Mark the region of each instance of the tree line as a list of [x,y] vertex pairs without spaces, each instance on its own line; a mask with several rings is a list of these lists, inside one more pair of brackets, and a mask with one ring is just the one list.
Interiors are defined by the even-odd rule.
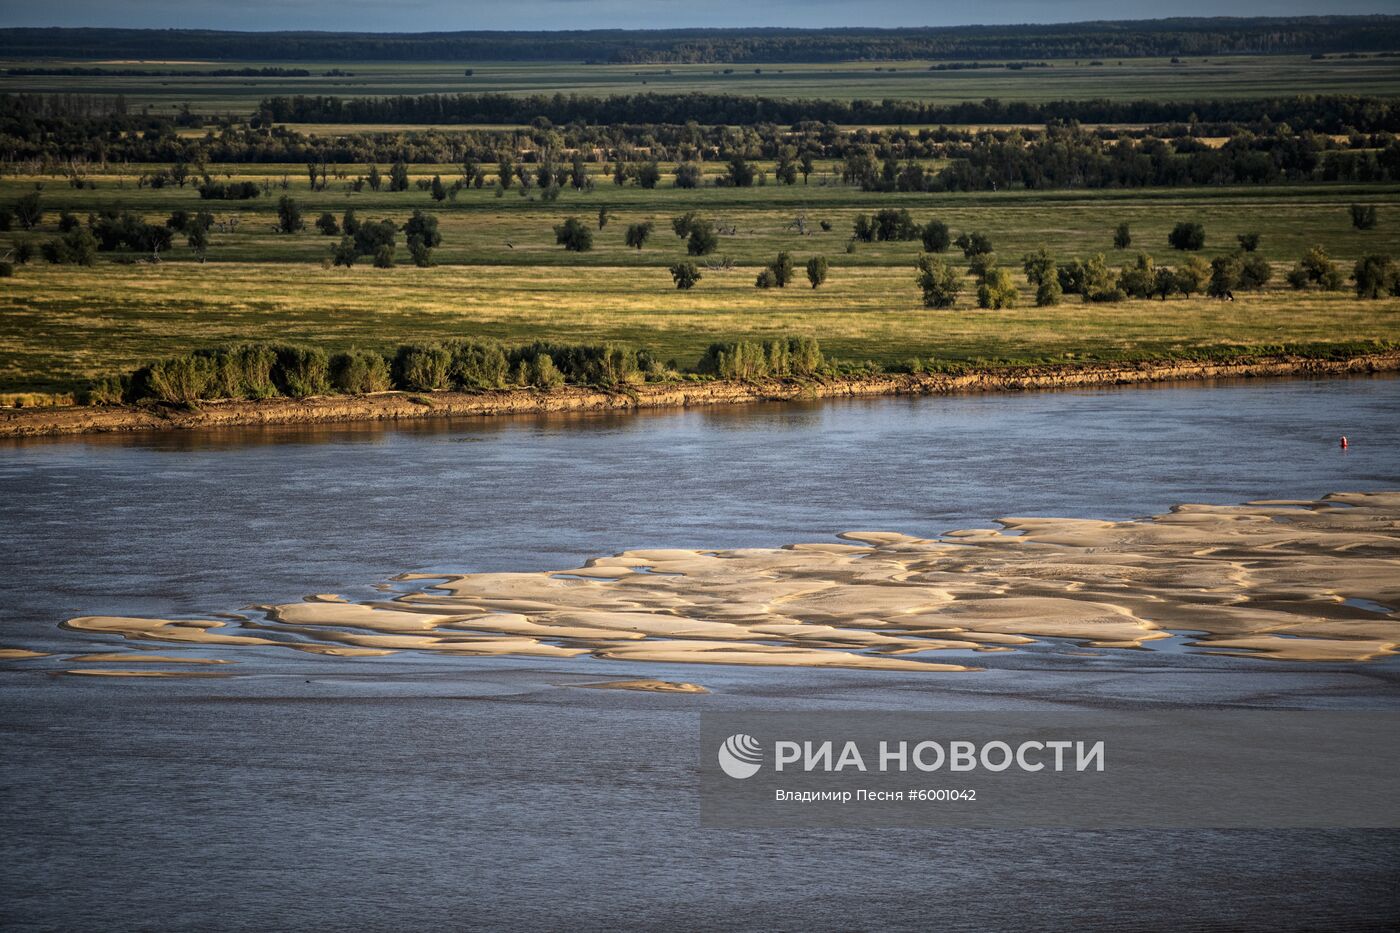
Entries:
[[261,123],[420,124],[528,123],[542,118],[553,124],[684,124],[719,125],[791,124],[814,121],[853,125],[1034,124],[1058,122],[1155,124],[1178,123],[1286,123],[1295,129],[1330,133],[1400,131],[1400,100],[1364,95],[1307,95],[1254,99],[1132,100],[1087,99],[1040,102],[989,99],[951,103],[888,99],[878,101],[772,97],[695,92],[680,94],[652,93],[621,94],[603,97],[561,93],[525,95],[474,93],[355,97],[296,95],[263,98],[255,115]]
[[[199,350],[154,361],[123,375],[99,379],[86,391],[87,401],[96,404],[131,404],[154,403],[189,405],[204,401],[285,397],[298,398],[335,393],[362,394],[394,390],[414,392],[499,390],[510,388],[556,389],[567,384],[616,389],[652,380],[680,378],[675,361],[663,364],[651,351],[618,343],[573,344],[542,341],[510,347],[490,340],[464,338],[435,342],[404,344],[389,353],[356,349],[333,353],[302,345],[253,342]],[[748,378],[810,376],[822,372],[827,364],[816,340],[809,337],[784,337],[759,343],[737,342],[711,344],[693,371],[718,378]]]
[[45,28],[0,28],[0,45],[12,57],[83,59],[240,59],[258,61],[431,61],[454,60],[523,61],[562,60],[635,63],[830,62],[854,60],[1071,58],[1305,52],[1366,52],[1400,48],[1400,18],[1389,16],[1292,16],[1236,18],[1178,18],[1138,21],[918,28],[587,30],[561,32],[487,31],[396,33],[314,32],[243,32],[181,29]]

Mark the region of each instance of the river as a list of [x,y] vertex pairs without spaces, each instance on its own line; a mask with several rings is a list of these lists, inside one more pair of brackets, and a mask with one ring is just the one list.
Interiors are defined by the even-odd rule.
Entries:
[[[324,592],[364,599],[397,573],[563,569],[628,548],[776,546],[863,528],[930,536],[1014,514],[1129,519],[1185,502],[1220,503],[1400,488],[1400,378],[1329,380],[1275,380],[922,399],[892,398],[386,425],[267,428],[10,442],[0,448],[0,520],[6,549],[0,581],[0,645],[53,653],[55,658],[0,663],[2,924],[60,927],[340,928],[677,926],[684,928],[1260,928],[1380,924],[1400,918],[1400,832],[723,831],[698,828],[694,795],[697,709],[952,709],[1195,706],[1400,708],[1400,664],[1287,664],[1166,652],[1014,652],[993,656],[985,673],[952,676],[512,658],[328,658],[249,651],[228,678],[193,682],[62,677],[64,654],[130,645],[57,627],[83,613],[196,616]],[[564,689],[604,673],[700,681],[714,692],[703,697]]]

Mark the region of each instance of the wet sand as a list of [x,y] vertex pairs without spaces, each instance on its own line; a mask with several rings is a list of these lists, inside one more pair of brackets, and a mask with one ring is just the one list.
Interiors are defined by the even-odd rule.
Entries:
[[993,664],[1000,654],[1046,640],[1064,640],[1093,649],[1151,649],[1154,642],[1186,634],[1181,651],[1296,662],[1363,662],[1396,654],[1400,632],[1400,492],[1336,493],[1315,501],[1262,500],[1239,506],[1180,505],[1165,514],[1129,521],[1015,517],[999,519],[1000,529],[972,529],[927,539],[883,531],[848,531],[835,542],[724,550],[646,549],[589,560],[583,567],[551,572],[400,576],[400,595],[355,603],[330,593],[213,619],[154,619],[87,615],[63,623],[76,632],[238,651],[272,648],[350,657],[407,651],[460,656],[515,656],[565,660],[586,655],[605,660],[941,673],[975,672]]

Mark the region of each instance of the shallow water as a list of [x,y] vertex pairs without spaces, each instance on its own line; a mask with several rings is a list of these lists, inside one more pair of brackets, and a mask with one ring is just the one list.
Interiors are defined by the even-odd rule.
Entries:
[[[1158,652],[1084,651],[1067,644],[1007,657],[985,674],[927,675],[399,655],[365,662],[241,653],[232,678],[200,681],[113,681],[43,673],[33,662],[0,662],[0,924],[108,928],[681,926],[685,928],[1373,928],[1400,919],[1400,832],[734,832],[698,829],[695,728],[698,709],[952,709],[1171,706],[1400,708],[1396,665],[1304,665]],[[0,449],[0,645],[66,652],[128,645],[57,630],[60,620],[83,613],[201,614],[328,591],[360,598],[400,571],[549,570],[631,547],[730,547],[824,540],[838,531],[878,528],[927,536],[1013,514],[1123,518],[1159,512],[1176,503],[1315,497],[1331,491],[1400,488],[1400,379],[1279,381],[916,400],[896,399],[372,427],[272,429],[14,443]],[[704,697],[571,689],[603,675],[700,681],[715,691]]]

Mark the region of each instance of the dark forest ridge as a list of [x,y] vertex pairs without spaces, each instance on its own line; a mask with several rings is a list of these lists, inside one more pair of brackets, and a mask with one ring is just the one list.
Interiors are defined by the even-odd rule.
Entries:
[[965,58],[974,60],[1203,55],[1246,53],[1335,53],[1400,50],[1400,15],[1229,18],[1225,17],[1014,25],[878,29],[862,27],[823,29],[774,28],[556,31],[482,31],[395,33],[314,32],[254,32],[96,28],[0,28],[0,47],[14,58],[255,60],[260,61],[426,61],[451,60],[534,61],[565,60],[635,63],[808,62]]

